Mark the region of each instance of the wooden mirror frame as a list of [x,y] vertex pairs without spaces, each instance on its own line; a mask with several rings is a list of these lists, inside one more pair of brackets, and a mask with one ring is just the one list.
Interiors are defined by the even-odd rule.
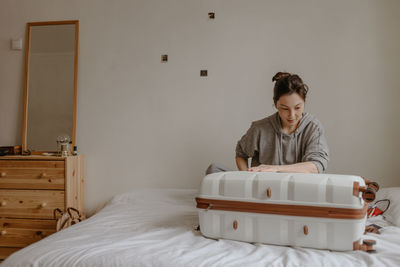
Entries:
[[74,80],[73,87],[74,85],[73,104],[73,116],[72,139],[72,147],[74,147],[76,143],[76,117],[77,95],[77,89],[78,67],[78,56],[79,26],[79,20],[69,20],[65,21],[57,21],[35,22],[31,22],[27,23],[26,42],[25,67],[24,94],[23,116],[22,139],[22,154],[40,154],[46,152],[56,152],[54,151],[29,151],[27,147],[27,141],[28,105],[28,94],[29,72],[29,59],[30,47],[31,27],[34,26],[60,25],[71,24],[75,24],[75,39],[74,62]]

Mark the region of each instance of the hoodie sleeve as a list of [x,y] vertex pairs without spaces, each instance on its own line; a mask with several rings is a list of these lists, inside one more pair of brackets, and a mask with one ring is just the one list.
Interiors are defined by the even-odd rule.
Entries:
[[313,162],[317,168],[319,173],[323,173],[326,170],[329,159],[329,151],[326,139],[324,135],[324,130],[322,126],[320,126],[313,130],[311,135],[306,145],[305,152],[301,162]]
[[236,148],[236,157],[241,157],[245,159],[247,159],[254,156],[256,152],[258,152],[259,148],[259,144],[260,132],[258,128],[256,126],[254,122],[253,122],[250,127],[246,133],[238,142]]

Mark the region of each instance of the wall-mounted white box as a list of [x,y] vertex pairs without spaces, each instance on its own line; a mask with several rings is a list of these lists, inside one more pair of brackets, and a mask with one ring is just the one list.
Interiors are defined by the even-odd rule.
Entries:
[[19,39],[12,39],[11,42],[11,49],[14,50],[22,50],[22,40],[21,38]]

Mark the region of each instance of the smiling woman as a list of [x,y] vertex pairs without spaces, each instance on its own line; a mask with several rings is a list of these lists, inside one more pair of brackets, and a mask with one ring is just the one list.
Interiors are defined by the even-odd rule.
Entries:
[[[273,102],[278,112],[268,117],[258,121],[253,122],[245,135],[238,141],[236,149],[236,163],[239,170],[248,171],[287,172],[321,173],[325,171],[329,158],[329,152],[322,124],[312,115],[304,112],[306,96],[308,91],[308,87],[297,74],[278,72],[271,81],[275,81]],[[248,158],[252,158],[251,166],[248,166]]]

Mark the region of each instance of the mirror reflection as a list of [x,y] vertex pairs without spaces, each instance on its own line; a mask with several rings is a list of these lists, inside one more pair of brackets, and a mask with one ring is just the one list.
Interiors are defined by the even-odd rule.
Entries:
[[25,102],[26,108],[26,139],[26,146],[24,150],[28,149],[32,151],[57,151],[57,137],[61,135],[69,135],[74,141],[75,121],[74,117],[75,107],[74,99],[76,91],[75,87],[76,81],[75,72],[76,60],[75,56],[77,45],[76,34],[77,28],[77,24],[45,25],[41,25],[37,23],[34,25],[28,25],[29,37],[27,47],[28,51],[27,66],[27,89]]

